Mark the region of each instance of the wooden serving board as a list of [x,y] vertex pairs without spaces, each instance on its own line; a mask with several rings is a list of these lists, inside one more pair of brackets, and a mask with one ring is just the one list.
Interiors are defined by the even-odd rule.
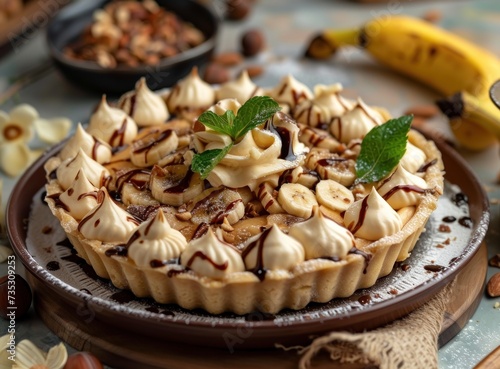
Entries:
[[[78,350],[92,352],[108,365],[116,369],[190,369],[231,368],[252,369],[256,368],[289,369],[296,368],[300,357],[295,350],[287,351],[279,349],[244,351],[239,350],[232,353],[228,350],[210,348],[163,342],[147,337],[142,337],[100,322],[82,321],[82,314],[86,314],[84,305],[79,309],[70,308],[58,301],[57,297],[41,293],[35,295],[35,308],[41,318],[50,329],[64,341]],[[458,275],[454,293],[446,309],[444,322],[439,341],[441,347],[457,334],[466,324],[475,311],[483,295],[487,269],[487,250],[484,242],[474,257]],[[314,364],[314,368],[332,368],[332,363],[326,355],[319,355]],[[364,368],[368,366],[357,364],[335,366],[344,369]]]

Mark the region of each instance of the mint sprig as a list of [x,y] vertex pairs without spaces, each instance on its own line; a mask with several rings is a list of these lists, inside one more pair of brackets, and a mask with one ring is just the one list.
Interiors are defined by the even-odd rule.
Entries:
[[370,130],[364,138],[361,144],[361,150],[356,162],[356,174],[357,178],[355,184],[376,182],[387,176],[397,165],[406,152],[407,138],[413,118],[410,114],[398,118],[389,120],[385,123]]
[[198,117],[198,121],[207,127],[217,132],[228,135],[233,140],[229,145],[221,149],[214,149],[205,151],[194,155],[191,165],[192,170],[199,173],[202,179],[206,178],[215,167],[225,156],[236,142],[251,130],[257,127],[273,116],[277,112],[281,109],[278,103],[268,96],[255,96],[246,101],[239,109],[236,116],[231,110],[226,111],[223,115],[218,115],[210,110],[203,113]]
[[191,167],[192,171],[200,173],[201,178],[204,179],[208,176],[211,170],[220,162],[233,146],[233,142],[221,149],[215,149],[207,150],[200,154],[195,154],[192,160]]

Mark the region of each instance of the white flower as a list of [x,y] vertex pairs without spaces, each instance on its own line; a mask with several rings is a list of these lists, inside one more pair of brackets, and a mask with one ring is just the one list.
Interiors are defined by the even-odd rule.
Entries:
[[41,154],[42,150],[32,151],[27,144],[35,137],[35,131],[38,138],[43,142],[52,145],[62,140],[68,133],[71,127],[71,121],[66,118],[42,119],[35,108],[27,104],[22,104],[17,106],[8,113],[0,110],[0,169],[4,171],[7,175],[14,177],[20,174]]
[[4,211],[2,203],[2,199],[3,183],[2,179],[0,177],[0,242],[4,237],[5,224],[4,221]]
[[13,349],[9,345],[10,335],[6,335],[0,338],[0,369],[62,369],[64,366],[68,358],[67,351],[63,343],[61,343],[49,349],[47,353],[41,350],[30,341],[25,339],[17,344],[14,351],[15,355],[15,361],[9,359],[9,350]]

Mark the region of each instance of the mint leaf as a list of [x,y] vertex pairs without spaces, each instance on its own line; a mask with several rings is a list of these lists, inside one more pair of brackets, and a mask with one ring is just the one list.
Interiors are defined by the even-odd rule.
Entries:
[[368,132],[361,144],[361,150],[356,162],[356,174],[357,178],[354,184],[376,182],[387,176],[397,165],[406,151],[407,140],[407,136],[410,129],[413,116],[406,115],[396,119],[392,119]]
[[195,154],[192,160],[191,167],[192,171],[199,173],[202,179],[205,179],[218,163],[222,160],[232,147],[234,143],[230,143],[230,144],[222,149],[215,149],[207,150],[199,154]]
[[268,96],[256,96],[251,98],[241,106],[235,119],[232,133],[231,135],[234,140],[244,136],[247,132],[255,128],[263,123],[270,118],[281,109],[278,103]]
[[211,111],[206,111],[199,116],[198,119],[202,124],[211,129],[220,133],[226,134],[232,136],[233,127],[235,116],[232,110],[228,110],[222,115],[218,115]]

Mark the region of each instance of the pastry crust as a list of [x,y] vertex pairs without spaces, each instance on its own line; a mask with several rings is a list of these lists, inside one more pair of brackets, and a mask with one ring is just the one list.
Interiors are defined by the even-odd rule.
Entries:
[[[48,176],[47,191],[47,202],[52,212],[58,219],[79,256],[85,259],[100,277],[108,279],[118,288],[129,289],[138,297],[151,297],[159,303],[175,303],[186,309],[202,308],[213,315],[228,311],[238,314],[245,314],[256,310],[268,313],[276,313],[285,308],[302,309],[310,302],[324,303],[336,298],[350,297],[356,290],[373,286],[379,278],[388,275],[396,262],[405,260],[409,256],[434,209],[443,190],[443,164],[440,153],[434,144],[419,133],[411,129],[408,141],[424,152],[428,162],[433,161],[422,174],[429,190],[424,192],[418,204],[397,210],[404,226],[397,232],[374,241],[354,238],[355,246],[354,251],[342,257],[329,260],[321,258],[302,261],[290,270],[267,270],[263,279],[251,271],[234,272],[217,279],[203,276],[179,264],[167,264],[160,267],[139,267],[129,256],[117,255],[114,251],[118,243],[107,243],[85,238],[79,230],[79,222],[57,203],[57,196],[64,191],[58,180]],[[48,174],[61,164],[60,158],[54,157],[48,161],[45,167]],[[265,224],[273,216],[264,214],[258,219]],[[287,224],[282,229],[287,230]],[[218,228],[225,228],[219,224]]]

